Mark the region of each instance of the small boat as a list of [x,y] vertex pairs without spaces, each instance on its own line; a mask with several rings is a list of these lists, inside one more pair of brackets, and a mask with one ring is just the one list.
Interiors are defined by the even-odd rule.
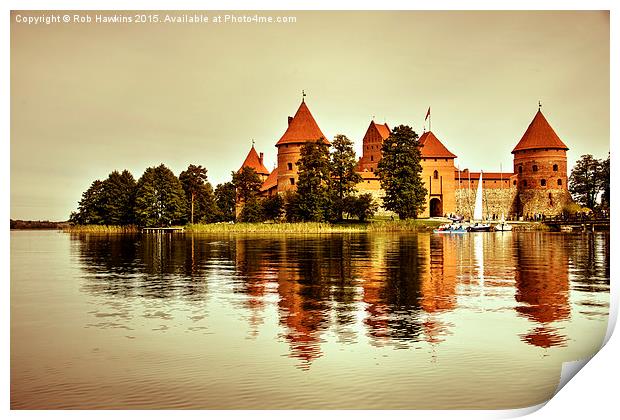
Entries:
[[433,230],[434,233],[463,233],[467,232],[467,229],[462,225],[457,223],[453,223],[451,224],[445,224],[440,226],[436,229]]
[[482,223],[476,223],[474,224],[469,226],[468,231],[471,232],[488,232],[492,229],[490,224]]
[[495,231],[512,231],[512,226],[508,224],[504,221],[502,221],[494,227]]

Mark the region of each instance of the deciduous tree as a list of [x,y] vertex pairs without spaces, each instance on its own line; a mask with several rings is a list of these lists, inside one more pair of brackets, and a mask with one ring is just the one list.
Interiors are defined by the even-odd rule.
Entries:
[[382,158],[379,163],[377,172],[380,179],[382,189],[385,191],[384,208],[396,212],[401,219],[416,218],[425,208],[425,200],[427,192],[421,177],[422,168],[421,163],[421,154],[419,149],[418,136],[408,125],[398,125],[392,132],[389,138],[384,141],[382,148]]
[[602,161],[599,160],[588,154],[583,156],[579,159],[571,172],[569,179],[569,190],[574,200],[581,205],[593,210],[596,206],[598,197],[604,187],[604,180],[605,176]]
[[331,174],[330,178],[333,208],[337,219],[342,221],[344,209],[344,200],[354,193],[356,184],[361,181],[361,176],[355,171],[357,163],[355,152],[353,148],[353,142],[344,135],[336,135],[331,145],[332,149],[330,160],[330,170]]
[[329,149],[326,143],[320,139],[315,142],[307,142],[301,148],[301,155],[300,159],[297,163],[299,170],[299,176],[297,186],[297,190],[298,198],[297,203],[298,207],[297,211],[302,220],[309,221],[322,221],[329,220],[331,213],[329,194],[330,176],[330,170]]

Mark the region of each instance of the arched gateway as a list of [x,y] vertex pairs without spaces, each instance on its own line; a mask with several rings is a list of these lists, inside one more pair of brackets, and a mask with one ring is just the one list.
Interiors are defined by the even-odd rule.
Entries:
[[430,217],[439,217],[443,216],[443,208],[441,200],[438,198],[432,198],[430,201],[429,205]]

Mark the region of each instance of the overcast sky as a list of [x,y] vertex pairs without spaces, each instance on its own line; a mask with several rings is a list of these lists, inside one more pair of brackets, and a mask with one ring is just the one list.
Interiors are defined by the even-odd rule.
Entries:
[[[512,171],[512,148],[517,144],[542,101],[544,115],[568,148],[569,168],[584,153],[606,158],[609,148],[609,14],[605,12],[260,12],[264,16],[295,16],[298,22],[287,24],[30,24],[16,23],[17,16],[35,16],[37,12],[11,12],[11,218],[66,220],[93,179],[104,179],[113,170],[129,169],[138,179],[146,167],[164,163],[178,175],[190,163],[206,166],[212,185],[230,180],[230,172],[239,168],[255,138],[257,150],[265,153],[267,169],[273,169],[276,158],[275,144],[287,127],[287,116],[295,114],[305,88],[307,105],[327,137],[342,133],[354,140],[359,155],[362,137],[372,117],[389,125],[408,124],[421,134],[427,108],[431,106],[432,130],[456,156],[460,168]],[[211,17],[225,12],[202,12]]]

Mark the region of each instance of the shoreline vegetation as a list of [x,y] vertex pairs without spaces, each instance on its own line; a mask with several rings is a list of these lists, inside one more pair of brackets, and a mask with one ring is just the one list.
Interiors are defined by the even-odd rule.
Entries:
[[[282,234],[297,233],[306,234],[376,232],[415,232],[426,231],[430,232],[446,221],[431,219],[408,219],[406,220],[374,220],[366,222],[359,222],[355,221],[338,223],[308,222],[286,223],[227,223],[189,224],[182,226],[170,226],[184,229],[180,233],[202,234],[221,233],[245,233]],[[104,233],[108,234],[139,233],[143,230],[140,226],[66,225],[61,228],[64,232],[75,233]],[[548,227],[538,222],[519,222],[512,224],[515,231],[549,230]]]

